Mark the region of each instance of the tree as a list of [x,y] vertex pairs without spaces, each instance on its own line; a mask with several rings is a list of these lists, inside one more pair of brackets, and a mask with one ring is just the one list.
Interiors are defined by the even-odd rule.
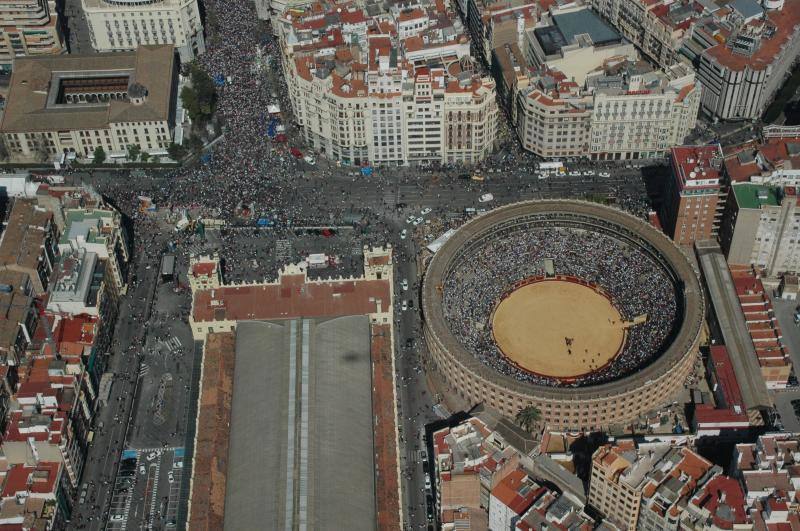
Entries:
[[41,134],[33,139],[33,149],[37,156],[38,162],[47,162],[50,157],[50,151],[48,147],[49,142],[45,134]]
[[529,405],[519,410],[516,415],[515,422],[526,431],[531,432],[536,426],[541,419],[541,413],[539,409],[533,405]]
[[102,146],[97,146],[94,151],[93,164],[98,164],[96,165],[103,164],[106,160],[107,156]]
[[10,155],[6,141],[4,137],[0,137],[0,160],[5,160],[9,159]]
[[199,152],[203,146],[203,142],[201,138],[196,134],[192,134],[187,141],[187,146],[190,151],[195,152]]
[[148,162],[150,158],[150,154],[149,153],[145,151],[141,151],[139,158],[141,162]]
[[196,63],[192,63],[189,67],[189,71],[190,85],[184,86],[180,94],[183,105],[192,121],[203,123],[207,122],[213,114],[216,102],[216,91],[214,82],[210,75],[201,68]]
[[181,145],[171,142],[167,149],[168,154],[170,158],[176,161],[180,160],[184,157],[186,153],[186,149]]
[[139,157],[141,153],[141,146],[137,144],[127,145],[127,157],[128,161],[132,162],[136,161]]

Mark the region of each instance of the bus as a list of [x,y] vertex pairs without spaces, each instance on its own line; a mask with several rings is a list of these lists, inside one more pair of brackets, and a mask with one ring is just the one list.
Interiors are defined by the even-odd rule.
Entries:
[[553,161],[551,162],[542,162],[538,164],[538,170],[542,171],[564,173],[566,172],[563,162],[557,161]]

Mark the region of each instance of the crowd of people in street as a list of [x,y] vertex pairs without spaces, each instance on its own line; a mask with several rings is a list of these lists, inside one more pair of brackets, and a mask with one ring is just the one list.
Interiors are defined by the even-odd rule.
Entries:
[[[541,220],[524,226],[513,226],[484,237],[479,245],[465,247],[464,255],[457,261],[443,285],[443,310],[451,330],[466,349],[482,362],[496,370],[526,382],[549,386],[585,386],[610,381],[631,373],[650,361],[662,351],[677,323],[676,288],[666,271],[641,249],[620,240],[607,233],[567,227],[542,226]],[[516,284],[532,277],[545,275],[545,259],[553,259],[554,274],[572,276],[602,288],[607,294],[625,322],[632,323],[637,317],[645,316],[645,322],[628,326],[622,349],[608,364],[569,380],[543,376],[524,369],[510,361],[499,348],[493,338],[491,317],[497,304]]]

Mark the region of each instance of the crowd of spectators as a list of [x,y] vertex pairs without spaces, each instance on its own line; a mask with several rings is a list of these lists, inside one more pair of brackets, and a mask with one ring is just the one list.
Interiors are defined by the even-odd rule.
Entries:
[[[617,379],[633,372],[655,358],[665,347],[677,322],[676,288],[664,268],[643,250],[603,232],[567,227],[553,226],[530,225],[507,228],[492,234],[464,254],[446,278],[443,287],[443,312],[451,331],[466,349],[483,363],[500,372],[525,382],[553,387],[594,385]],[[545,259],[553,259],[554,274],[572,276],[603,288],[624,321],[631,323],[638,317],[646,315],[646,321],[628,326],[622,350],[604,367],[569,380],[540,375],[517,366],[502,353],[493,339],[491,317],[496,306],[515,284],[535,276],[545,275]]]

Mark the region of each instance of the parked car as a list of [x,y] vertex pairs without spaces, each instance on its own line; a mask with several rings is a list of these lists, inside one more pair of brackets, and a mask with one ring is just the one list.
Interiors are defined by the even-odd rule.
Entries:
[[403,229],[400,233],[400,237],[402,240],[406,239],[407,235],[407,229]]
[[484,194],[479,197],[479,202],[484,203],[492,201],[494,199],[493,194],[489,193]]

